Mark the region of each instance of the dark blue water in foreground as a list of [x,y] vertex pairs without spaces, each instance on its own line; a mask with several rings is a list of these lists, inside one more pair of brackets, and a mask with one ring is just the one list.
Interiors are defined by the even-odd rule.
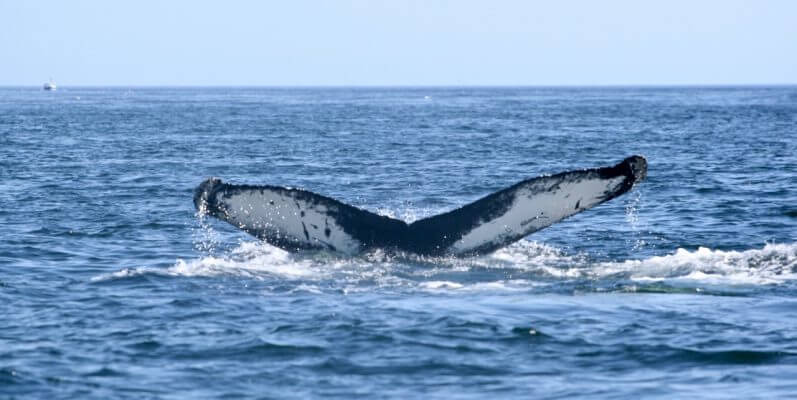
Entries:
[[[0,88],[0,398],[353,398],[535,398],[576,396],[590,398],[766,398],[794,396],[797,384],[797,87],[768,88],[438,89],[184,89],[64,88],[52,93],[30,88]],[[306,188],[385,215],[412,220],[454,208],[527,177],[577,168],[611,165],[634,153],[649,159],[649,179],[625,196],[546,229],[490,256],[464,259],[419,258],[374,252],[353,258],[324,253],[290,254],[261,243],[222,222],[196,218],[191,190],[209,175],[236,183],[291,185]]]

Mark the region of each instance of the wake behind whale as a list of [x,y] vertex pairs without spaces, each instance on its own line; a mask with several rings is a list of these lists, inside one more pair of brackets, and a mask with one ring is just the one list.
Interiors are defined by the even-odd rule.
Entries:
[[525,180],[452,211],[422,219],[409,224],[403,221],[375,214],[306,190],[266,185],[236,185],[224,183],[219,178],[208,178],[195,190],[194,203],[200,214],[208,214],[227,222],[271,244],[286,250],[323,249],[354,255],[374,248],[380,248],[434,256],[447,255],[464,256],[488,253],[517,241],[534,232],[628,192],[634,185],[646,177],[647,163],[642,156],[632,156],[613,166],[564,172]]

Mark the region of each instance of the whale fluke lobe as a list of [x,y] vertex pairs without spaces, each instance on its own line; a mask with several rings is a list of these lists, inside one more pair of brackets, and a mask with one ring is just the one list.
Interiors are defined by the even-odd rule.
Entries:
[[210,215],[225,221],[269,243],[287,250],[294,251],[305,249],[324,249],[351,254],[356,254],[368,248],[379,247],[395,247],[396,238],[403,237],[408,226],[405,222],[368,212],[327,197],[304,190],[274,186],[233,185],[224,183],[219,178],[211,178],[206,180],[195,190],[194,200],[195,206],[200,213]]
[[642,156],[632,156],[613,166],[572,171],[528,179],[454,210],[408,224],[403,221],[375,214],[309,191],[276,186],[232,185],[211,177],[198,186],[194,195],[194,204],[199,212],[221,219],[271,244],[290,251],[306,249],[324,249],[352,255],[373,248],[412,252],[423,255],[448,255],[463,256],[487,253],[512,243],[536,231],[623,194],[647,176],[647,162]]

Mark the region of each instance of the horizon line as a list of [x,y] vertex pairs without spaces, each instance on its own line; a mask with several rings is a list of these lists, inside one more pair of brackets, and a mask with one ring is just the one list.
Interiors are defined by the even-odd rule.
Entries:
[[[323,89],[343,89],[395,88],[400,89],[423,88],[724,88],[747,87],[790,87],[797,86],[797,82],[793,83],[690,83],[668,84],[438,84],[422,84],[418,85],[410,84],[355,84],[351,85],[341,84],[322,84],[318,85],[300,84],[273,85],[269,84],[138,84],[127,85],[123,84],[58,84],[58,87],[75,88],[267,88],[290,89],[314,88]],[[40,88],[43,84],[0,84],[0,88]]]

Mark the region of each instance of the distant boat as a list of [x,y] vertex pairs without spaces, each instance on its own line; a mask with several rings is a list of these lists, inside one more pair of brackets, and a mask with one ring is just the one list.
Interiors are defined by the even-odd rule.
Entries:
[[48,82],[44,83],[43,88],[44,90],[49,91],[54,91],[58,88],[57,87],[55,83],[51,78]]

